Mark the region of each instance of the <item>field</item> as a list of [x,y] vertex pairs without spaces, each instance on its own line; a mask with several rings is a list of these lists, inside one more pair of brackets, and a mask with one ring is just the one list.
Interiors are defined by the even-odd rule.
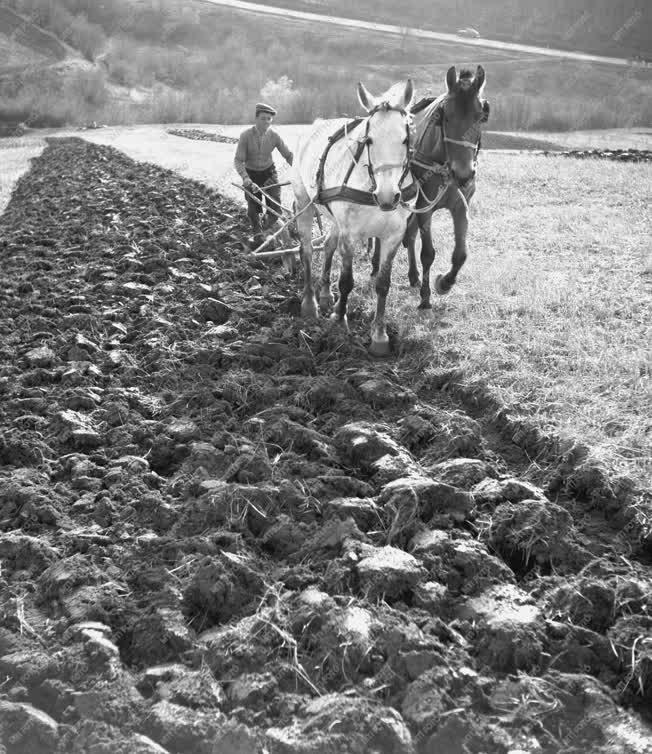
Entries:
[[[380,362],[367,356],[371,299],[364,286],[369,265],[361,254],[348,336],[326,320],[311,325],[297,317],[300,278],[247,254],[244,208],[226,197],[233,146],[173,137],[161,126],[49,134],[14,140],[3,149],[19,180],[4,175],[4,192],[15,189],[0,221],[0,256],[5,284],[0,292],[0,675],[0,742],[9,753],[327,754],[430,754],[447,748],[467,754],[647,754],[652,740],[651,508],[646,487],[650,456],[646,292],[649,281],[650,166],[488,151],[483,155],[470,232],[470,257],[456,287],[426,318],[417,316],[402,262],[395,271],[391,315],[394,355]],[[449,220],[437,216],[438,270],[445,268],[451,245]]]
[[[395,320],[403,322],[404,332],[420,332],[432,346],[431,358],[436,366],[461,367],[467,377],[487,381],[507,403],[593,445],[599,455],[638,473],[641,479],[649,479],[652,448],[650,441],[650,326],[648,307],[651,290],[652,260],[649,247],[650,218],[646,208],[651,200],[649,165],[632,166],[607,163],[598,168],[595,162],[521,156],[509,158],[495,152],[486,158],[482,170],[488,175],[473,212],[470,263],[461,280],[461,292],[439,306],[430,322],[420,322],[412,304],[394,309]],[[444,214],[434,223],[441,252],[437,267],[441,272],[447,269],[452,248],[452,223]]]
[[[425,319],[415,311],[416,299],[408,298],[403,310],[393,309],[395,320],[407,323],[408,342],[417,332],[421,350],[426,343],[428,357],[438,366],[463,365],[467,377],[484,379],[506,401],[562,432],[584,439],[613,471],[625,472],[644,483],[649,477],[650,439],[649,418],[650,336],[646,305],[649,296],[651,260],[647,240],[649,236],[650,166],[519,155],[490,151],[483,157],[481,189],[474,204],[470,236],[470,256],[454,295],[440,301],[434,313]],[[122,149],[136,159],[158,163],[238,199],[241,193],[230,185],[237,178],[231,167],[232,146],[178,139],[148,126],[131,129],[105,129],[87,134],[87,138]],[[555,140],[564,147],[644,146],[651,133],[615,131],[538,137]],[[446,271],[452,247],[452,225],[447,214],[438,213],[433,224],[439,252],[436,270]],[[406,288],[406,259],[400,259],[394,277],[396,285]],[[281,129],[289,144],[294,145],[303,128],[290,126]],[[224,127],[219,130],[226,135],[238,134],[239,127]],[[494,134],[488,133],[484,142],[491,148]]]
[[3,211],[10,198],[13,189],[17,180],[27,169],[30,160],[40,154],[44,146],[40,139],[14,139],[10,140],[4,139],[0,141],[0,155],[2,159],[2,168],[0,172],[0,212]]

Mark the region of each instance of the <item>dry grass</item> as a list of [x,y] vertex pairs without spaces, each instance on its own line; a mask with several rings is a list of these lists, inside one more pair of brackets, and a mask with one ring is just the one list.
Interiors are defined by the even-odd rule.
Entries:
[[[590,443],[604,461],[645,481],[650,472],[650,311],[652,166],[492,153],[481,159],[479,188],[473,203],[469,240],[469,258],[448,298],[434,298],[434,309],[427,315],[416,311],[417,298],[393,293],[389,319],[399,323],[405,350],[424,353],[431,367],[461,367],[469,378],[482,378],[506,403],[515,405],[547,426]],[[450,215],[440,212],[433,219],[433,233],[438,254],[432,274],[447,270],[453,243]],[[400,253],[393,278],[399,289],[406,287],[407,255]]]
[[0,186],[0,214],[5,209],[17,180],[29,169],[30,161],[41,153],[45,147],[45,142],[39,138],[10,138],[0,140]]

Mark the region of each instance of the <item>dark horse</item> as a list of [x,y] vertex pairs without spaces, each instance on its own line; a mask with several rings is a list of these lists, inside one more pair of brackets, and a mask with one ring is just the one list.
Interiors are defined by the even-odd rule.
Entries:
[[[447,92],[433,100],[423,100],[412,108],[416,138],[411,164],[412,175],[420,185],[418,198],[414,212],[409,221],[403,243],[408,250],[410,286],[419,286],[419,276],[415,256],[415,241],[418,228],[422,239],[421,260],[423,274],[420,289],[420,309],[431,309],[430,269],[435,257],[431,234],[431,219],[434,211],[445,208],[451,213],[454,224],[455,247],[452,255],[451,268],[445,275],[438,275],[435,281],[435,289],[438,294],[449,293],[467,256],[466,238],[468,227],[468,205],[475,191],[475,171],[481,136],[481,123],[488,120],[489,104],[480,97],[486,79],[484,69],[478,65],[475,76],[468,70],[462,70],[458,79],[454,65],[446,73]],[[369,248],[375,246],[372,261],[372,279],[377,275],[380,252],[380,239],[369,239]]]

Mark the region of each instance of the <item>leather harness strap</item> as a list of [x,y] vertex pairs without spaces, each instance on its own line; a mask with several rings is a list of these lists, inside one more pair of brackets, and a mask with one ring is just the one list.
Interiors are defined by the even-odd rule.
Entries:
[[[328,143],[320,158],[317,172],[316,183],[319,193],[321,193],[324,174],[325,162],[332,145],[348,134],[348,132],[358,126],[365,119],[361,118],[357,118],[344,125],[328,138]],[[361,155],[364,144],[360,144],[353,161],[345,177],[345,183],[347,182],[354,167]]]
[[[324,189],[323,184],[326,159],[333,144],[338,141],[363,122],[366,118],[356,118],[345,124],[329,137],[327,145],[320,158],[316,179],[318,192],[315,201],[325,206],[330,212],[329,203],[336,200],[343,200],[367,206],[374,206],[376,202],[372,193],[376,186],[373,168],[370,157],[368,166],[372,190],[368,191],[349,187],[348,181],[362,154],[369,141],[368,132],[370,117],[379,109],[387,109],[387,105],[381,105],[368,114],[365,136],[358,141],[351,163],[344,178],[343,185]],[[444,180],[450,176],[450,169],[448,163],[442,164],[433,162],[430,156],[419,152],[418,143],[412,151],[410,144],[410,130],[407,126],[407,150],[408,158],[399,183],[400,187],[413,164],[440,176]],[[475,150],[475,161],[481,148],[481,132],[477,142],[455,140],[446,136],[445,132],[442,101],[434,110],[429,126],[441,128],[444,143],[449,142]],[[421,189],[421,181],[416,179],[406,188],[401,190],[401,203],[411,201]],[[410,114],[415,115],[429,107],[438,98],[426,96],[410,108]],[[482,105],[483,113],[479,122],[487,122],[489,115],[489,103],[485,100]]]
[[[401,108],[394,108],[384,103],[370,111],[366,118],[357,118],[345,124],[329,137],[327,146],[321,156],[317,172],[316,181],[318,191],[315,201],[325,206],[330,212],[329,203],[336,200],[342,200],[367,206],[376,206],[376,202],[373,192],[376,187],[376,182],[373,165],[369,154],[368,168],[371,190],[367,191],[349,187],[348,182],[353,171],[359,162],[365,147],[369,145],[369,120],[376,111],[394,109],[407,116],[406,111]],[[324,189],[323,185],[325,165],[327,157],[332,145],[347,135],[349,131],[357,127],[366,120],[365,136],[358,140],[352,161],[348,168],[341,186]],[[411,152],[410,145],[410,126],[406,123],[406,158],[403,172],[399,180],[399,188],[409,172]],[[409,201],[416,196],[417,188],[414,182],[409,187],[400,190],[400,200],[404,202]],[[394,165],[378,167],[378,172],[387,169],[392,169]]]

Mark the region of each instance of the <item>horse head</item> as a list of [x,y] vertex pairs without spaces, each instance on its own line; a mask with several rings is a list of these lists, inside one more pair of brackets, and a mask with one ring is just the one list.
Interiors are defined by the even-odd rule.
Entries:
[[410,141],[410,126],[411,118],[408,113],[414,94],[413,82],[409,78],[405,85],[396,85],[380,97],[373,97],[362,84],[358,83],[357,93],[361,104],[368,114],[365,122],[364,141],[367,153],[367,165],[371,183],[371,189],[375,202],[381,210],[390,211],[397,207],[401,197],[401,186],[409,171]]
[[481,123],[488,121],[489,105],[482,98],[482,92],[485,82],[485,71],[479,64],[474,77],[470,70],[462,70],[458,78],[455,66],[449,68],[446,75],[447,93],[443,98],[437,113],[441,125],[447,162],[455,179],[461,187],[475,176],[475,162],[481,134]]

